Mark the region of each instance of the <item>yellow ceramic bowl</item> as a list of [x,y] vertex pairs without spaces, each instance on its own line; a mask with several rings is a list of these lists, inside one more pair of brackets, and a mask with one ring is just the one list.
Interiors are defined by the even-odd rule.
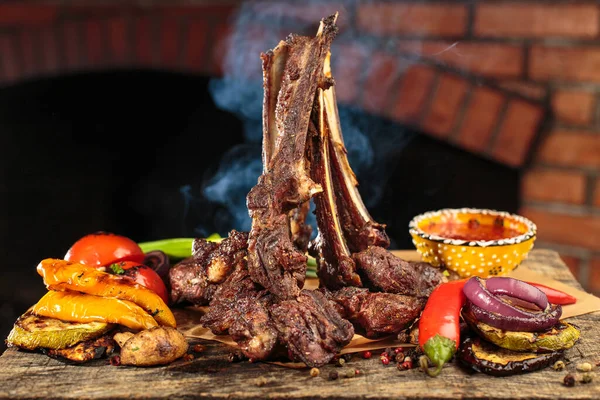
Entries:
[[413,218],[409,224],[409,230],[416,248],[423,260],[435,266],[452,270],[462,277],[478,276],[483,278],[506,274],[515,268],[525,259],[532,248],[536,237],[536,225],[531,221],[521,216],[501,211],[486,209],[462,208],[460,209],[444,209],[424,213]]

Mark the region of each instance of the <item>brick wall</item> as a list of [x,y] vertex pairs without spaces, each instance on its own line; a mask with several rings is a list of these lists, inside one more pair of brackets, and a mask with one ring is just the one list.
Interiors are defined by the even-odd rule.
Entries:
[[27,79],[92,69],[144,67],[212,75],[223,75],[233,16],[242,5],[263,16],[265,23],[247,27],[248,36],[256,37],[257,44],[249,50],[248,59],[258,61],[248,67],[249,77],[261,71],[256,52],[273,46],[264,30],[287,28],[275,35],[280,38],[303,24],[313,23],[323,16],[338,10],[342,35],[334,44],[333,65],[340,101],[413,126],[438,139],[522,171],[522,214],[537,222],[539,234],[536,246],[557,249],[581,283],[589,290],[600,294],[600,21],[600,5],[595,1],[419,1],[307,1],[284,5],[280,2],[201,1],[155,1],[141,2],[127,1],[86,4],[74,1],[29,3],[3,2],[0,6],[0,86]]

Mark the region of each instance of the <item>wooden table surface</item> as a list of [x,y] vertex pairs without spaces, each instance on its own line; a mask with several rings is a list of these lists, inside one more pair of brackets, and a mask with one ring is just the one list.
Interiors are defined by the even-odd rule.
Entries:
[[[266,363],[230,362],[227,357],[230,352],[226,346],[214,341],[191,340],[191,344],[200,343],[207,348],[199,357],[187,362],[177,362],[168,366],[144,368],[112,366],[105,360],[98,360],[82,365],[70,365],[43,355],[10,349],[0,356],[0,398],[23,399],[37,398],[54,399],[82,398],[91,399],[127,398],[146,399],[236,398],[351,399],[365,398],[376,399],[471,399],[600,399],[600,375],[595,375],[593,382],[586,384],[577,382],[574,387],[566,387],[561,383],[568,370],[575,373],[575,365],[586,360],[594,365],[600,361],[600,313],[596,312],[567,319],[581,328],[581,340],[566,352],[567,370],[558,372],[550,368],[541,371],[501,378],[465,371],[453,363],[448,364],[439,377],[431,378],[417,368],[401,372],[394,365],[384,366],[377,355],[370,359],[354,356],[346,365],[362,372],[357,377],[332,380],[327,378],[330,371],[341,371],[340,367],[329,365],[322,367],[320,376],[312,378],[308,369],[292,369]],[[535,248],[523,265],[575,287],[581,288],[556,252]],[[411,258],[413,253],[398,252],[402,257]]]

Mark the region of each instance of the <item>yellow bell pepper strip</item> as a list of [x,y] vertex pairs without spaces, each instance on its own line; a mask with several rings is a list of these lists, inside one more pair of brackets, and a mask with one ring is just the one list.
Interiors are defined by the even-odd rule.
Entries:
[[165,326],[176,327],[176,320],[171,310],[158,294],[128,278],[101,271],[91,266],[59,259],[48,258],[41,261],[37,267],[37,271],[42,277],[47,288],[51,290],[70,290],[103,297],[112,297],[133,302],[148,312],[161,325]]
[[111,297],[102,297],[70,291],[59,291],[49,290],[32,308],[32,313],[39,316],[53,318],[65,321],[86,323],[93,322],[102,322],[119,324],[134,330],[140,330],[149,329],[158,325],[155,319],[139,306],[132,302]]

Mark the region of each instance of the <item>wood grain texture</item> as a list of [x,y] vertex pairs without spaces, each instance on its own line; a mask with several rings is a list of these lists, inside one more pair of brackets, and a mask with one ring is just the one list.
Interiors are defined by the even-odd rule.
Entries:
[[[23,399],[37,398],[58,399],[80,398],[93,399],[161,399],[226,398],[357,399],[361,398],[382,399],[594,399],[600,398],[600,376],[596,375],[591,383],[585,384],[577,382],[574,387],[565,387],[562,381],[567,372],[575,372],[576,364],[586,361],[594,364],[600,360],[600,313],[593,313],[567,319],[581,328],[581,341],[565,353],[567,371],[555,371],[551,368],[517,376],[499,378],[463,370],[454,363],[447,364],[440,376],[432,378],[419,370],[400,371],[393,365],[383,366],[376,353],[371,359],[363,359],[356,354],[344,367],[328,365],[321,368],[319,377],[311,377],[308,369],[291,369],[267,363],[228,362],[229,349],[218,342],[192,341],[204,345],[206,349],[190,361],[178,361],[168,366],[140,368],[110,365],[106,359],[83,365],[69,365],[41,354],[8,349],[0,358],[0,398]],[[534,250],[526,261],[528,267],[561,281],[580,288],[568,269],[554,251]],[[359,369],[361,374],[352,378],[340,378],[334,381],[328,379],[329,371],[343,372],[346,368]],[[398,253],[411,258],[410,253]]]

